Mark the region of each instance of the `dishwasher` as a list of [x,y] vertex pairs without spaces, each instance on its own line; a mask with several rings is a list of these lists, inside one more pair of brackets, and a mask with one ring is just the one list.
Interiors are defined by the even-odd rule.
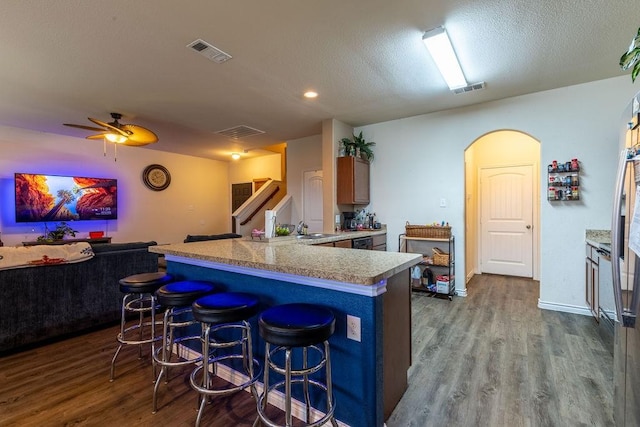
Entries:
[[355,249],[363,249],[372,250],[373,248],[373,238],[371,237],[364,237],[360,238],[357,238],[352,240],[352,248]]

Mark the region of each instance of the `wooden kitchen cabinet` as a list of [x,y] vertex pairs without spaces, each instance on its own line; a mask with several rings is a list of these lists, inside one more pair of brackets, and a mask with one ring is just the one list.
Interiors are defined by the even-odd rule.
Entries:
[[376,235],[372,236],[373,242],[373,250],[384,251],[388,250],[387,249],[386,240],[386,234],[382,234],[380,235]]
[[324,243],[316,244],[315,246],[333,247],[334,247],[334,242],[326,242],[328,243]]
[[586,276],[585,285],[585,297],[587,305],[594,317],[598,320],[598,308],[599,304],[598,300],[599,290],[599,269],[597,248],[587,244],[586,249],[585,276]]
[[368,161],[357,157],[337,157],[337,204],[360,204],[364,205],[369,204],[370,200],[369,182],[370,180],[369,169],[370,165]]
[[334,243],[335,247],[350,248],[352,247],[352,240],[350,239],[345,239],[347,240],[343,240],[335,241]]

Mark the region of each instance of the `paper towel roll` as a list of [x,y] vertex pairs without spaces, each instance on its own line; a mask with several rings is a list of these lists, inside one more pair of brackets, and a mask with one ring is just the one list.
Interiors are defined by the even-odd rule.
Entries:
[[276,217],[275,212],[272,210],[265,210],[265,236],[266,238],[270,238],[275,237],[275,233]]

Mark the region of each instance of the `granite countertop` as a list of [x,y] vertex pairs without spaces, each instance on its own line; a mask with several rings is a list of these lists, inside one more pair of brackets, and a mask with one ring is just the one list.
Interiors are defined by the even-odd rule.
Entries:
[[[422,256],[418,254],[326,247],[295,243],[295,238],[289,240],[289,244],[272,244],[242,238],[188,243],[182,243],[153,246],[149,248],[151,252],[199,260],[322,279],[362,285],[373,285],[415,265],[422,261]],[[364,236],[366,232],[341,233],[342,238],[354,238],[346,235]],[[369,232],[381,234],[387,231],[375,230]],[[319,238],[313,243],[322,243]]]
[[298,239],[296,235],[282,236],[271,238],[257,238],[251,239],[249,236],[247,239],[257,242],[273,244],[288,244],[295,243],[307,245],[314,245],[339,241],[373,236],[386,234],[387,232],[386,228],[380,229],[372,229],[357,231],[341,231],[336,233],[332,233],[326,237],[314,239]]
[[585,235],[585,239],[587,243],[594,247],[598,247],[602,244],[611,244],[611,230],[591,230],[587,229]]

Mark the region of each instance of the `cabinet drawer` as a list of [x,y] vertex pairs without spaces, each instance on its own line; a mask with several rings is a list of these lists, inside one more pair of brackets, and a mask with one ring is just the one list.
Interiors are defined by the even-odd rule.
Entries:
[[372,236],[373,244],[374,249],[376,246],[385,245],[386,245],[386,234],[382,234],[380,235],[376,235]]
[[334,243],[333,242],[330,242],[326,243],[321,243],[313,246],[321,246],[330,247],[334,247]]
[[351,239],[345,239],[347,240],[342,240],[334,242],[335,247],[350,248],[352,247],[352,243]]

